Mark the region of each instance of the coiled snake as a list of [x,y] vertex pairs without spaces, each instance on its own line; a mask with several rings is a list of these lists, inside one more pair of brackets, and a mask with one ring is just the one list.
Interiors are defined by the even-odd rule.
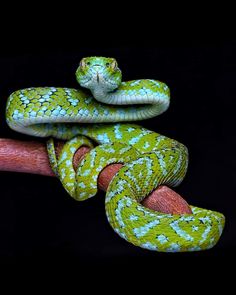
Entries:
[[[125,164],[113,178],[108,188],[105,200],[106,214],[109,222],[115,231],[123,238],[137,246],[151,250],[168,252],[193,251],[208,249],[216,244],[222,232],[225,220],[223,214],[191,206],[193,214],[173,215],[152,211],[139,203],[159,185],[177,186],[183,179],[187,170],[188,154],[186,147],[180,143],[157,133],[148,130],[137,125],[118,122],[136,121],[154,117],[162,113],[168,108],[170,98],[169,89],[166,84],[155,80],[138,80],[126,82],[121,82],[121,72],[115,59],[100,57],[83,58],[76,72],[77,81],[83,89],[75,89],[48,87],[40,88],[30,88],[17,91],[10,95],[7,103],[6,116],[8,125],[16,131],[35,136],[50,137],[67,140],[57,160],[55,152],[53,139],[48,140],[48,149],[51,166],[60,179],[67,192],[74,198],[80,201],[95,196],[97,192],[97,181],[99,174],[106,165],[113,163],[121,163]],[[82,145],[94,147],[81,162],[78,169],[74,171],[72,162],[75,151]]]

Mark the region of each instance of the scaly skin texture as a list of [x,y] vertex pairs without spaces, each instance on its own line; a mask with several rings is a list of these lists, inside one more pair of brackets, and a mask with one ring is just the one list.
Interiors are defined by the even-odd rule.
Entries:
[[[114,58],[91,57],[82,59],[76,73],[77,80],[81,86],[90,90],[48,87],[40,88],[30,88],[14,92],[8,99],[6,113],[7,122],[11,128],[19,132],[35,136],[46,137],[51,136],[56,138],[68,140],[57,159],[53,139],[49,140],[47,145],[51,166],[60,179],[64,187],[74,199],[81,201],[97,195],[97,181],[99,174],[106,165],[113,163],[120,163],[125,164],[113,178],[108,188],[105,201],[107,218],[114,230],[123,238],[137,246],[151,250],[167,252],[195,251],[209,249],[216,244],[223,230],[225,219],[222,214],[208,210],[191,206],[193,214],[175,215],[160,213],[144,207],[139,203],[159,185],[177,186],[183,179],[186,173],[188,162],[188,153],[185,146],[174,140],[136,125],[126,123],[100,124],[111,122],[135,121],[149,118],[159,115],[169,107],[169,88],[164,83],[154,80],[139,80],[127,82],[121,82],[121,72]],[[75,172],[73,168],[73,156],[77,149],[85,145],[93,148],[84,158]]]

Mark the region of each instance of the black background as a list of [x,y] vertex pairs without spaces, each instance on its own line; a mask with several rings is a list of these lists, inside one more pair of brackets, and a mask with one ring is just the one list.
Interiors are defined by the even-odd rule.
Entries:
[[226,217],[226,226],[220,241],[212,250],[196,253],[165,254],[147,251],[133,246],[122,239],[111,229],[106,219],[104,208],[104,194],[100,193],[94,198],[84,202],[77,202],[68,196],[57,179],[35,175],[1,172],[0,223],[1,238],[0,249],[1,260],[10,265],[24,263],[36,264],[43,263],[54,265],[63,264],[85,265],[89,262],[115,264],[157,263],[169,261],[175,261],[188,264],[190,259],[194,261],[204,261],[209,258],[215,259],[232,257],[235,250],[236,241],[235,186],[236,149],[235,132],[235,89],[236,67],[235,58],[236,42],[232,40],[193,40],[181,42],[172,42],[168,41],[155,44],[139,46],[135,44],[102,46],[80,44],[73,48],[66,45],[50,47],[41,38],[40,43],[34,42],[33,46],[20,46],[14,51],[11,46],[2,51],[0,58],[0,137],[27,140],[32,140],[32,138],[12,132],[5,123],[5,105],[7,97],[15,90],[32,86],[46,86],[77,87],[74,73],[82,57],[96,55],[115,57],[123,73],[123,80],[146,78],[163,80],[171,88],[171,104],[169,110],[161,116],[142,122],[143,126],[178,140],[189,148],[190,158],[188,173],[181,186],[176,189],[190,204],[222,212]]

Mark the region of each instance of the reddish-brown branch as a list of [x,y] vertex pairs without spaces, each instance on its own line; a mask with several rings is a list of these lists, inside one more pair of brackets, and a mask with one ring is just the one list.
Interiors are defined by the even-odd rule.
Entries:
[[[37,142],[26,142],[7,139],[0,139],[0,171],[9,171],[29,173],[39,174],[49,176],[55,176],[50,167],[45,144]],[[190,208],[186,201],[178,194],[171,189],[165,186],[160,186],[149,195],[142,203],[142,204],[150,209],[166,213],[177,214],[192,213]],[[113,164],[106,167],[100,174],[98,180],[98,185],[99,189],[106,191],[111,179],[122,166],[121,164]],[[76,153],[73,160],[75,169],[77,167],[79,162],[90,149],[86,147],[81,147]],[[63,143],[58,141],[57,148],[57,152],[59,155]]]

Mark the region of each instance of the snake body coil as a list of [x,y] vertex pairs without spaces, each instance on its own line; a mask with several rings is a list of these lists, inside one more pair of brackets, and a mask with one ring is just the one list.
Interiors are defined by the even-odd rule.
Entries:
[[[147,249],[167,252],[194,251],[211,248],[216,244],[222,232],[225,220],[223,214],[191,206],[193,214],[175,215],[160,213],[144,207],[139,203],[159,185],[177,186],[184,178],[188,163],[188,153],[186,147],[179,142],[143,128],[137,125],[119,122],[135,121],[149,118],[159,115],[169,107],[169,88],[164,83],[154,80],[138,80],[127,82],[121,82],[121,73],[114,58],[91,57],[82,59],[76,73],[76,78],[81,86],[90,90],[48,87],[40,88],[30,88],[14,92],[9,98],[7,104],[6,116],[7,122],[12,129],[30,135],[44,137],[52,137],[68,140],[57,159],[53,139],[48,140],[48,149],[51,166],[60,179],[67,192],[77,200],[85,200],[97,194],[97,181],[99,174],[106,165],[113,163],[123,163],[124,165],[113,178],[108,188],[105,201],[107,218],[112,227],[120,236],[133,244]],[[93,148],[82,160],[75,173],[72,162],[75,151],[83,145]]]

